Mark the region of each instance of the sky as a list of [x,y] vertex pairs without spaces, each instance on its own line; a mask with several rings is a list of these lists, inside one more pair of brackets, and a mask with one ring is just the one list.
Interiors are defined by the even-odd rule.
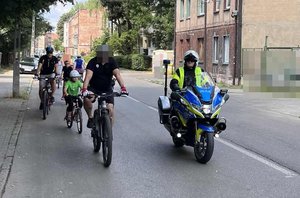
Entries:
[[[61,4],[63,3],[58,2],[57,5],[50,6],[50,12],[47,12],[43,15],[47,21],[49,21],[52,26],[56,29],[57,23],[62,15],[65,13],[66,13],[71,9],[73,5],[71,3],[67,3],[66,5]],[[86,0],[77,0],[77,2],[84,2],[88,0]]]

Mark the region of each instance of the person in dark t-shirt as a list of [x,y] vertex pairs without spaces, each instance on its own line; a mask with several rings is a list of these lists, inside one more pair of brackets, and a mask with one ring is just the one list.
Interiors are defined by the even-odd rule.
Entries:
[[[39,83],[39,96],[41,100],[42,98],[42,89],[46,86],[46,82],[44,78],[49,78],[51,86],[51,91],[52,89],[51,95],[51,99],[53,103],[54,101],[54,95],[56,88],[54,79],[57,71],[58,64],[58,60],[53,54],[53,49],[52,47],[48,47],[44,50],[46,50],[46,55],[41,56],[41,57],[39,60],[39,64],[36,75],[40,76],[41,79]],[[40,109],[42,109],[42,101],[40,104]]]
[[[101,45],[97,47],[96,53],[97,51],[97,56],[91,59],[88,63],[84,80],[82,92],[83,96],[87,96],[89,93],[89,91],[99,95],[102,93],[113,93],[112,78],[114,75],[121,88],[121,94],[128,94],[123,80],[121,76],[120,71],[114,59],[110,50],[109,46],[105,45]],[[93,123],[92,118],[93,118],[92,111],[92,104],[95,100],[93,96],[92,98],[85,97],[84,102],[84,107],[89,119],[88,118],[87,128],[92,128]],[[113,110],[114,100],[113,96],[107,98],[106,102],[108,107],[110,116],[113,123]]]

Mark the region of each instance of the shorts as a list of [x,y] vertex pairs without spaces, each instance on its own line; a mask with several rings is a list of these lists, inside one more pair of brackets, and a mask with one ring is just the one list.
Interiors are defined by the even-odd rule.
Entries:
[[[51,78],[50,81],[53,80],[54,80],[55,76],[55,73],[51,73],[53,74],[40,75],[40,78]],[[46,85],[46,80],[44,79],[40,79],[39,84],[39,90],[41,91]]]
[[[114,105],[114,96],[108,96],[106,99],[106,103],[109,103]],[[98,95],[99,95],[104,92],[100,92],[95,89],[91,87],[88,87],[88,91],[90,91]],[[94,103],[96,100],[95,98],[92,102]],[[106,93],[112,93],[112,91],[108,92]]]

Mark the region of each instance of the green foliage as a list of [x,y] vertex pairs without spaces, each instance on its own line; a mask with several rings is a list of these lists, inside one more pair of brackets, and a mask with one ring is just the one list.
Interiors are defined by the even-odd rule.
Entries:
[[112,47],[113,52],[124,55],[133,53],[134,51],[134,46],[136,45],[137,41],[137,32],[133,30],[129,30],[131,31],[122,32],[124,33],[119,37],[120,36],[116,33],[113,34],[110,38],[107,43]]
[[57,51],[58,51],[62,52],[64,49],[64,47],[62,45],[62,41],[58,39],[55,39],[53,42],[54,49]]
[[95,51],[97,47],[97,46],[107,44],[110,38],[109,31],[108,29],[105,29],[102,36],[98,38],[97,38],[93,41],[92,48],[91,47],[92,51]]
[[138,54],[131,54],[133,55],[128,55],[116,56],[114,57],[119,67],[123,68],[136,70],[141,71],[149,70],[151,68],[152,62],[152,58],[149,56],[142,55]]
[[[129,31],[141,32],[148,37],[148,39],[153,39],[154,43],[157,48],[169,49],[172,48],[172,44],[174,37],[174,30],[175,8],[175,0],[158,0],[154,1],[144,0],[117,1],[101,0],[102,5],[107,8],[108,12],[108,18],[117,28],[118,36],[121,37],[125,33]],[[128,51],[133,51],[133,48],[131,46],[131,50],[125,50]],[[114,41],[113,44],[118,44],[118,42]]]
[[151,69],[151,61],[152,61],[150,57],[149,56],[145,56],[140,54],[133,54],[132,57],[132,64],[131,69],[135,70],[144,71],[149,69],[150,67]]

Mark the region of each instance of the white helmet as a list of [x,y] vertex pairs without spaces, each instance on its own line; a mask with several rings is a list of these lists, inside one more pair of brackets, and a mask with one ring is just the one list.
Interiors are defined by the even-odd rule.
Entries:
[[191,59],[195,61],[196,62],[200,61],[199,60],[199,56],[197,52],[193,50],[189,50],[187,51],[186,51],[184,55],[184,59],[185,61]]
[[81,76],[77,70],[72,70],[70,73],[70,77],[72,78],[81,77]]

